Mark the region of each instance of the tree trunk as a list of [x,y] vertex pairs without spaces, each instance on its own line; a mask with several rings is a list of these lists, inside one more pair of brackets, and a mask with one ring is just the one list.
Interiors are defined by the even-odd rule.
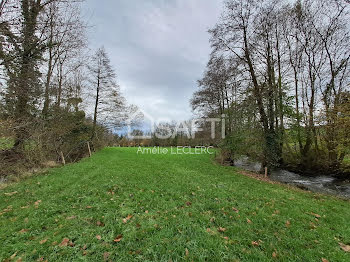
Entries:
[[[52,14],[51,14],[50,19],[50,29],[49,44],[48,42],[49,48],[48,46],[49,51],[48,68],[45,85],[44,104],[42,112],[44,117],[46,117],[48,113],[50,102],[50,87],[51,79],[53,71],[53,66],[54,68],[53,61],[53,34],[54,26]],[[51,9],[50,12],[51,13]]]
[[29,96],[33,83],[34,85],[33,79],[35,79],[33,68],[37,59],[33,55],[33,48],[35,48],[35,34],[39,10],[36,3],[32,3],[30,4],[28,0],[24,0],[22,3],[23,24],[22,28],[23,28],[22,58],[20,72],[18,77],[16,80],[16,90],[17,100],[15,106],[15,116],[17,128],[15,130],[15,138],[14,149],[22,150],[26,139],[28,138],[29,134],[27,126],[30,114],[28,107]]
[[262,94],[260,89],[251,57],[249,47],[246,30],[244,27],[243,32],[243,36],[245,52],[245,57],[253,83],[253,93],[257,103],[258,108],[260,115],[260,121],[262,122],[264,133],[264,156],[263,165],[268,167],[269,172],[271,171],[271,167],[276,165],[275,157],[273,157],[276,149],[276,145],[275,140],[276,139],[274,129],[270,130],[269,125],[269,121],[264,108],[263,99]]
[[58,74],[58,82],[57,99],[56,106],[57,110],[59,110],[61,106],[62,95],[62,91],[63,75],[63,63],[59,63]]
[[95,106],[94,112],[93,125],[91,139],[92,140],[94,139],[96,131],[97,120],[98,110],[99,100],[100,84],[100,76],[98,72],[97,83],[96,93]]

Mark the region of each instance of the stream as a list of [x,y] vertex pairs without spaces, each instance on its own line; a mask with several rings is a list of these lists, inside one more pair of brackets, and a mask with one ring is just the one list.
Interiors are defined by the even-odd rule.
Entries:
[[[350,199],[350,180],[342,180],[335,178],[331,176],[326,176],[322,175],[311,177],[307,176],[303,176],[286,170],[278,169],[271,172],[270,178],[271,180],[283,183],[292,185],[311,191],[319,193],[324,193],[333,195],[345,198]],[[235,166],[239,167],[248,171],[259,172],[261,168],[261,164],[257,162],[249,160],[249,157],[243,157],[235,161]]]

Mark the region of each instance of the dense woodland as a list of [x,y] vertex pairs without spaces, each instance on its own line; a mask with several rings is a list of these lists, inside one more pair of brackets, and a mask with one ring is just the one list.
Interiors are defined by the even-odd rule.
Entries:
[[315,174],[320,170],[324,173],[342,173],[344,159],[350,150],[350,92],[349,83],[350,36],[349,32],[350,6],[348,1],[322,0],[289,1],[271,0],[227,0],[223,12],[215,27],[210,30],[212,51],[205,74],[199,82],[200,89],[194,94],[191,103],[196,113],[202,116],[209,117],[227,114],[227,139],[221,143],[226,158],[232,165],[237,155],[247,155],[261,162],[263,167],[285,166],[306,173]]
[[[2,175],[14,172],[17,167],[39,166],[50,161],[65,163],[78,160],[88,154],[88,144],[93,151],[108,145],[134,146],[213,145],[221,147],[223,159],[232,165],[243,154],[261,162],[263,168],[285,167],[305,173],[314,174],[320,170],[324,173],[345,173],[347,168],[344,162],[350,152],[350,90],[349,86],[350,34],[349,28],[350,6],[349,1],[323,0],[288,1],[278,0],[224,0],[224,9],[219,21],[209,32],[212,49],[205,73],[198,82],[199,88],[193,95],[191,102],[195,115],[203,118],[226,117],[226,137],[223,141],[218,133],[216,139],[210,139],[210,124],[201,127],[204,131],[197,133],[194,140],[183,134],[160,140],[154,133],[149,140],[130,140],[125,136],[117,139],[116,130],[126,125],[127,118],[138,110],[136,106],[129,105],[121,93],[116,80],[116,73],[105,49],[90,50],[86,32],[94,28],[85,21],[81,11],[84,1],[46,0],[1,0],[0,5],[0,122],[1,151],[0,162]],[[171,130],[176,129],[176,123],[163,123]],[[138,136],[144,132],[133,130]],[[188,120],[187,127],[193,128]]]
[[0,137],[2,137],[2,150],[0,156],[0,174],[4,175],[15,172],[17,168],[29,168],[42,165],[48,161],[63,162],[75,161],[88,154],[88,141],[92,151],[114,142],[114,136],[112,131],[123,124],[130,110],[136,110],[134,106],[129,106],[121,94],[120,89],[116,81],[116,75],[106,51],[102,47],[95,51],[89,49],[86,33],[92,27],[83,19],[82,10],[83,1],[48,0],[1,0],[0,5],[0,65],[1,69],[0,92]]

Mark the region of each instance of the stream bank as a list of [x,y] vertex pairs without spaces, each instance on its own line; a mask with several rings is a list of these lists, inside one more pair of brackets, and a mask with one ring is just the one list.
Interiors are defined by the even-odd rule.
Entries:
[[[350,179],[340,179],[335,176],[329,175],[319,174],[316,176],[305,176],[289,171],[282,169],[276,169],[272,171],[269,177],[272,181],[280,182],[291,185],[307,190],[314,192],[328,194],[350,199]],[[259,172],[261,168],[260,163],[251,160],[247,157],[242,157],[235,161],[235,166],[243,169],[249,171],[255,172]]]

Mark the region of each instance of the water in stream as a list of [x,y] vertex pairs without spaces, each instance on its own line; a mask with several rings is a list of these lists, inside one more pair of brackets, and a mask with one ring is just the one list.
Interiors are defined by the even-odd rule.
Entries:
[[[350,199],[350,180],[340,180],[330,176],[325,176],[323,175],[312,177],[303,176],[289,171],[280,169],[272,171],[270,178],[272,180],[301,187],[314,192],[331,194],[345,198]],[[246,157],[243,157],[238,160],[234,161],[236,166],[246,170],[256,172],[260,171],[261,167],[260,163],[255,162],[250,160]]]

